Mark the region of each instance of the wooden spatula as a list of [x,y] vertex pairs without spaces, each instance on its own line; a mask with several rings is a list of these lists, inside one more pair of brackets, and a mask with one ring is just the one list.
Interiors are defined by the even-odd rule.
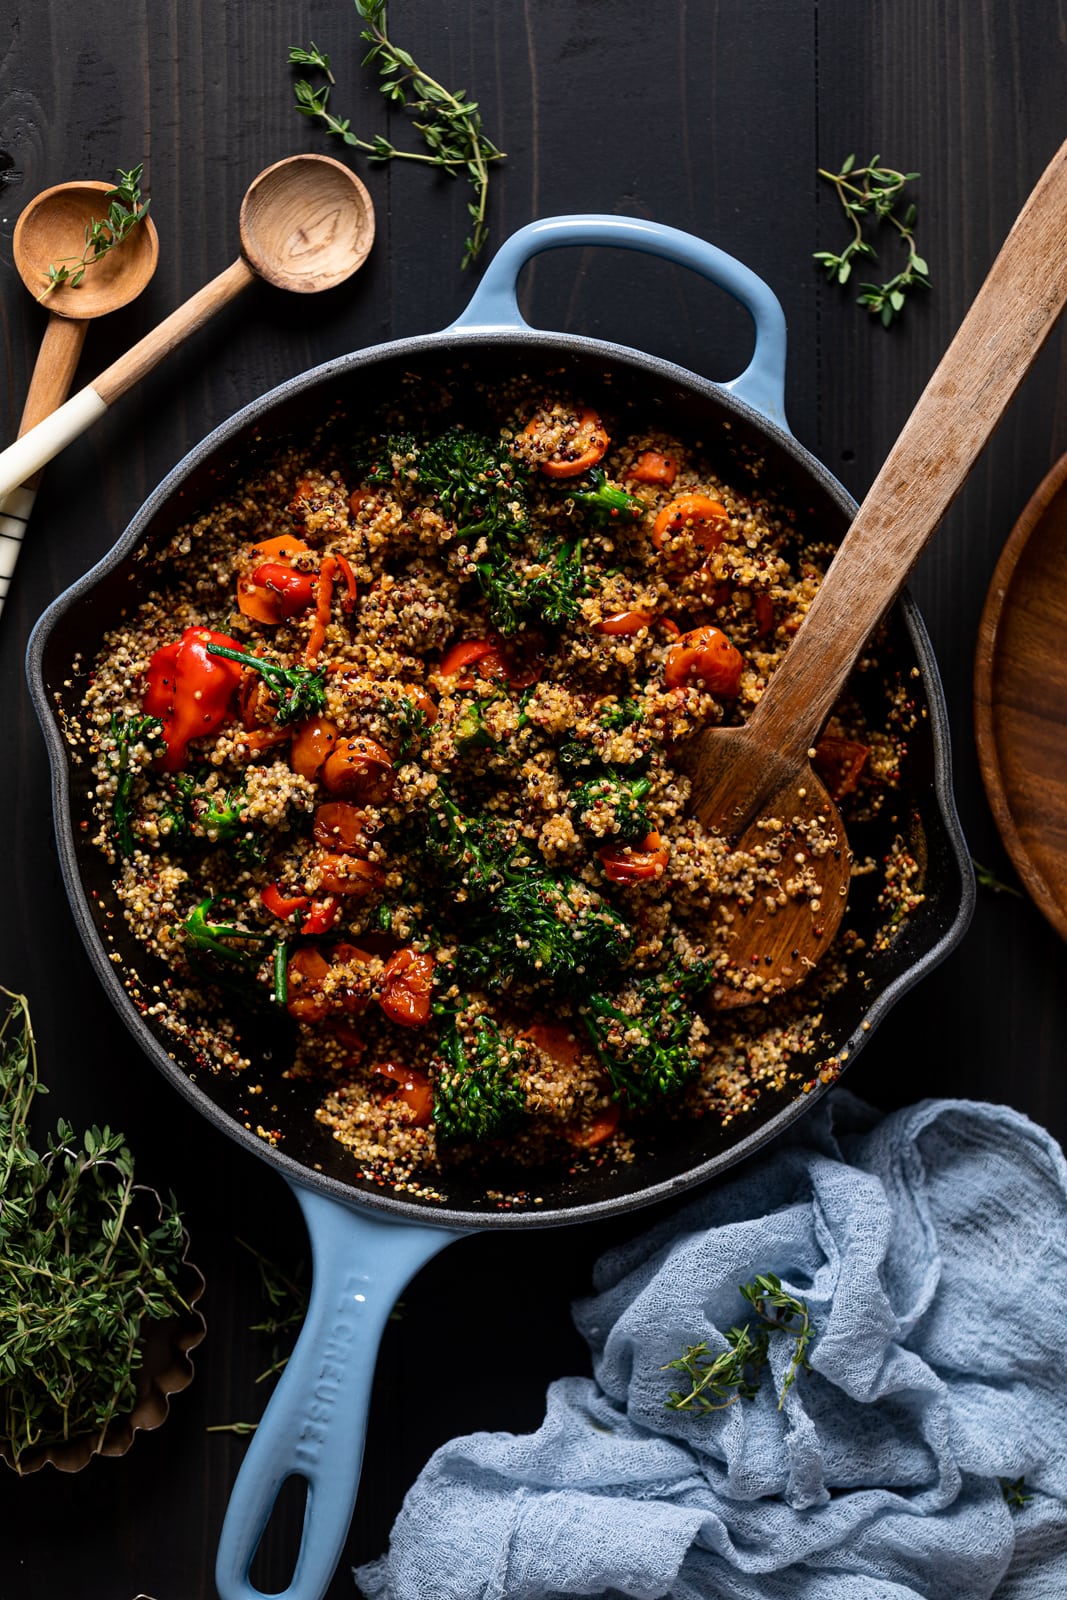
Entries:
[[865,644],[946,513],[1067,301],[1067,143],[1063,144],[1024,206],[955,338],[938,366],[853,521],[789,650],[747,723],[741,728],[706,728],[686,747],[685,764],[693,783],[691,809],[704,825],[748,851],[767,848],[769,817],[783,823],[773,887],[730,905],[731,961],[714,995],[717,1006],[749,1005],[799,983],[826,952],[845,910],[852,861],[839,812],[810,764],[810,753]]

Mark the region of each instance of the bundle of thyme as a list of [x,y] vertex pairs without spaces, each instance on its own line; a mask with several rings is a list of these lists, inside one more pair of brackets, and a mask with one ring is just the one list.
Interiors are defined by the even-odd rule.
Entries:
[[860,256],[877,260],[877,253],[862,232],[865,219],[889,223],[897,232],[908,254],[903,269],[883,284],[863,283],[856,302],[879,318],[883,327],[889,328],[904,309],[907,295],[917,287],[929,288],[928,264],[917,252],[914,232],[918,209],[910,202],[900,215],[896,209],[905,185],[918,179],[920,175],[881,166],[877,155],[864,167],[856,168],[854,155],[849,155],[836,174],[820,168],[817,175],[832,185],[852,229],[852,237],[840,254],[829,251],[814,252],[814,259],[823,266],[830,281],[843,286],[850,278],[854,260]]
[[293,85],[298,112],[323,123],[328,132],[342,139],[346,145],[366,152],[372,163],[400,159],[432,165],[452,176],[465,175],[475,194],[468,206],[472,231],[466,240],[462,268],[473,263],[488,238],[487,213],[490,163],[503,159],[503,154],[483,131],[478,104],[467,99],[465,90],[450,91],[420,67],[409,53],[393,43],[387,32],[386,0],[355,0],[356,10],[367,25],[360,35],[370,46],[362,65],[378,62],[381,92],[390,102],[413,114],[414,124],[426,147],[425,151],[401,150],[381,133],[364,140],[352,130],[350,120],[337,118],[327,107],[334,82],[329,56],[312,42],[308,48],[290,46],[289,63],[323,73],[328,82],[317,88],[303,78]]
[[666,1364],[662,1370],[682,1371],[689,1380],[689,1391],[672,1390],[665,1404],[668,1409],[706,1413],[731,1406],[741,1399],[754,1399],[769,1355],[770,1332],[775,1329],[792,1335],[795,1348],[784,1378],[779,1398],[780,1409],[801,1368],[808,1368],[807,1349],[816,1332],[805,1302],[783,1290],[779,1277],[768,1272],[739,1287],[740,1294],[750,1303],[759,1320],[754,1334],[749,1324],[728,1330],[725,1350],[712,1355],[706,1343],[687,1347],[682,1356]]
[[84,247],[80,255],[68,257],[49,265],[47,273],[48,284],[37,300],[43,300],[54,290],[63,285],[77,287],[81,283],[87,269],[125,240],[134,227],[146,217],[151,201],[143,198],[139,186],[143,168],[142,164],[127,172],[118,169],[116,186],[103,195],[108,209],[104,217],[94,219],[84,230]]
[[130,1215],[135,1192],[132,1159],[121,1134],[93,1126],[78,1139],[68,1123],[60,1119],[42,1155],[30,1146],[30,1117],[37,1095],[48,1092],[39,1081],[33,1033],[26,998],[0,989],[9,1006],[0,1028],[0,1447],[17,1471],[27,1450],[82,1435],[103,1436],[111,1421],[134,1407],[145,1325],[189,1309],[175,1284],[185,1245],[181,1219],[172,1205],[163,1207],[158,1224],[148,1233]]

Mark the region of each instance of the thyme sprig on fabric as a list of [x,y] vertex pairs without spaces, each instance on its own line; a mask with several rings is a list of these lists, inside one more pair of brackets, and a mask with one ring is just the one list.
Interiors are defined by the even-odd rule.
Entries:
[[464,90],[450,91],[418,65],[410,53],[396,45],[388,35],[386,0],[355,0],[356,10],[367,25],[360,35],[370,46],[362,65],[378,64],[381,92],[390,102],[413,114],[413,124],[426,146],[425,152],[400,149],[381,133],[365,139],[353,131],[350,120],[336,117],[327,107],[335,82],[328,55],[312,42],[309,48],[290,46],[289,63],[322,73],[328,81],[317,88],[304,78],[293,84],[297,109],[301,114],[322,122],[328,132],[342,139],[346,145],[366,152],[370,161],[383,163],[395,159],[419,162],[437,167],[451,176],[465,175],[475,194],[467,209],[472,223],[461,265],[464,269],[475,261],[488,237],[487,215],[490,165],[505,156],[484,133],[478,103],[468,99]]
[[50,263],[46,273],[48,285],[37,298],[41,301],[63,284],[75,288],[80,285],[88,269],[126,239],[134,227],[146,217],[151,201],[143,198],[139,187],[143,169],[141,164],[128,172],[118,169],[116,186],[103,195],[108,209],[104,217],[95,219],[85,227],[83,249],[80,255],[62,258],[58,262]]
[[741,1399],[754,1399],[769,1355],[770,1333],[775,1330],[786,1332],[794,1338],[794,1351],[784,1377],[778,1404],[779,1411],[801,1368],[808,1369],[807,1350],[816,1333],[806,1303],[783,1290],[779,1277],[767,1272],[738,1287],[741,1295],[749,1302],[761,1323],[753,1333],[749,1323],[731,1328],[725,1336],[727,1349],[713,1354],[706,1343],[688,1346],[682,1356],[666,1364],[662,1369],[684,1372],[689,1381],[689,1391],[672,1390],[665,1403],[666,1409],[705,1413],[730,1407]]
[[132,1158],[121,1133],[93,1126],[78,1139],[69,1123],[60,1119],[42,1154],[31,1147],[30,1115],[37,1096],[47,1092],[39,1077],[32,1024],[26,999],[0,988],[7,1010],[0,1027],[0,1436],[16,1469],[31,1448],[87,1434],[101,1437],[114,1417],[130,1412],[135,1402],[145,1325],[189,1309],[175,1282],[185,1249],[182,1221],[173,1204],[163,1206],[158,1224],[148,1233],[133,1216],[134,1174]]
[[849,156],[836,174],[820,168],[817,175],[833,186],[852,229],[852,237],[840,255],[827,250],[815,252],[813,257],[825,268],[829,280],[843,286],[849,280],[857,257],[877,258],[877,253],[863,233],[865,219],[873,219],[875,223],[888,222],[896,231],[908,254],[903,269],[883,284],[863,283],[857,300],[888,329],[904,309],[907,295],[917,287],[929,288],[928,264],[917,252],[915,238],[917,207],[911,202],[899,213],[897,209],[905,185],[918,179],[920,174],[880,166],[880,156],[874,156],[866,167],[856,168],[854,154]]

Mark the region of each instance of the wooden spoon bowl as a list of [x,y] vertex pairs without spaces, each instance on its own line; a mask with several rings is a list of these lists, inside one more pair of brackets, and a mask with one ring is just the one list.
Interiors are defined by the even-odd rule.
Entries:
[[348,167],[328,156],[305,155],[282,160],[260,173],[247,190],[240,212],[240,237],[243,257],[260,277],[279,288],[300,293],[311,293],[338,286],[362,265],[369,253],[374,241],[374,213],[371,199],[364,185]]
[[[84,251],[86,229],[108,215],[104,197],[115,186],[101,181],[83,181],[60,184],[43,191],[23,210],[16,223],[13,238],[14,262],[25,287],[39,300],[48,289],[50,266],[64,261],[72,264]],[[132,229],[121,244],[93,262],[76,288],[68,282],[48,292],[43,304],[55,315],[78,321],[95,319],[128,304],[141,293],[153,275],[158,261],[159,239],[151,218],[147,216]]]

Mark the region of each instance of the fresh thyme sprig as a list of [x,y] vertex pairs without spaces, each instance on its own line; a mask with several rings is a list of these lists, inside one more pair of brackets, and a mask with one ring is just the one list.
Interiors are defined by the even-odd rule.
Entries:
[[303,78],[293,85],[298,112],[321,121],[329,132],[351,147],[365,151],[371,161],[410,160],[435,166],[452,176],[465,175],[475,194],[468,206],[472,224],[461,265],[464,269],[475,261],[488,237],[487,215],[490,163],[503,159],[503,154],[483,131],[478,103],[467,99],[465,90],[450,91],[418,65],[410,54],[393,43],[387,32],[386,0],[355,0],[356,10],[367,24],[360,36],[371,46],[362,65],[377,61],[381,80],[379,88],[388,100],[413,114],[415,127],[427,148],[425,152],[399,149],[381,133],[364,139],[352,130],[350,120],[336,117],[327,107],[334,82],[329,56],[312,42],[309,48],[290,46],[289,63],[323,73],[328,81],[318,89]]
[[686,1347],[684,1354],[661,1369],[683,1371],[691,1382],[688,1393],[673,1389],[664,1405],[670,1410],[707,1412],[730,1407],[740,1399],[753,1399],[758,1391],[760,1378],[768,1357],[771,1330],[788,1332],[794,1338],[794,1352],[784,1377],[778,1405],[779,1410],[801,1367],[808,1368],[807,1350],[816,1331],[805,1302],[783,1291],[779,1277],[768,1272],[739,1287],[740,1293],[750,1303],[763,1325],[752,1332],[748,1323],[728,1330],[725,1350],[712,1355],[706,1343]]
[[107,214],[102,218],[96,218],[86,226],[84,234],[85,244],[81,255],[63,258],[49,265],[47,272],[48,285],[38,297],[40,302],[61,285],[79,286],[87,269],[126,239],[131,231],[147,215],[151,202],[142,198],[139,185],[143,170],[141,164],[128,172],[118,169],[116,187],[106,192]]
[[993,870],[983,865],[972,857],[972,863],[979,887],[986,889],[994,893],[1005,893],[1015,897],[1022,898],[1021,891],[1016,887],[1001,880]]
[[8,1012],[0,1025],[0,1437],[16,1470],[31,1447],[87,1434],[102,1437],[112,1419],[133,1407],[146,1321],[162,1320],[188,1308],[175,1282],[185,1249],[182,1222],[173,1205],[162,1207],[160,1221],[147,1233],[134,1218],[134,1165],[121,1133],[92,1126],[78,1140],[68,1122],[59,1119],[42,1155],[30,1147],[30,1115],[37,1095],[47,1092],[39,1081],[34,1038],[26,999],[0,988]]
[[889,222],[897,231],[908,253],[904,268],[884,284],[863,283],[857,301],[888,328],[903,310],[907,294],[916,287],[929,288],[928,264],[916,251],[914,231],[917,215],[916,205],[909,203],[900,216],[895,209],[905,185],[918,179],[920,174],[880,166],[876,155],[866,167],[856,168],[854,155],[849,156],[836,174],[820,168],[817,174],[833,186],[852,228],[852,238],[839,255],[829,251],[816,251],[813,258],[825,268],[829,280],[843,286],[850,278],[854,260],[862,256],[877,260],[877,253],[863,234],[863,219],[871,217],[877,222]]

